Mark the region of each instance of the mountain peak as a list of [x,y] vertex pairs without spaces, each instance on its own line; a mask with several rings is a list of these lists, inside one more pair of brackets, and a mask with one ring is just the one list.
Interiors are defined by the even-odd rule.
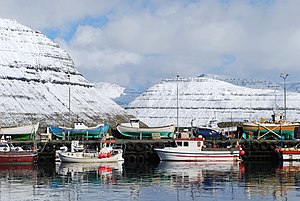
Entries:
[[107,122],[115,122],[121,118],[126,119],[127,115],[124,109],[119,106],[104,94],[100,93],[93,84],[87,81],[75,67],[74,63],[70,56],[55,43],[38,31],[34,31],[27,27],[20,24],[14,20],[4,19],[0,19],[0,98],[0,112],[2,116],[0,123],[1,126],[11,126],[40,121],[41,125],[54,124],[69,124],[79,116],[89,124]]

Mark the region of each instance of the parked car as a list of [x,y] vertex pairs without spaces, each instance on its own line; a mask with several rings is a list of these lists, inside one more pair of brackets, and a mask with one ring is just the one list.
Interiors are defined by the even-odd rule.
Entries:
[[223,140],[227,140],[231,139],[227,136],[222,134],[215,130],[211,128],[201,127],[194,129],[194,131],[193,132],[195,137],[199,137],[200,135],[206,139],[210,139]]

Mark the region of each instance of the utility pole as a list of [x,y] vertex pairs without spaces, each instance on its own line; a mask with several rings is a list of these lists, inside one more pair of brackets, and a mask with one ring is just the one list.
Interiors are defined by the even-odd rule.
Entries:
[[70,76],[71,77],[69,72],[68,76],[69,80],[69,108],[68,106],[69,114],[69,119],[71,123],[71,92],[70,83],[71,85],[70,78],[71,80]]
[[178,136],[179,132],[179,100],[178,97],[179,99],[178,94],[179,94],[178,91],[178,86],[179,74],[178,72],[176,77],[177,89],[177,131],[176,129],[177,133]]
[[286,121],[286,78],[290,75],[288,74],[281,74],[280,77],[283,78],[284,82],[284,118]]

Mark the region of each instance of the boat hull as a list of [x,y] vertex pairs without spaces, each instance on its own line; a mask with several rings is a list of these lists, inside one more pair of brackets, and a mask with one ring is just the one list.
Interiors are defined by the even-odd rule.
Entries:
[[170,147],[166,147],[162,149],[155,149],[155,150],[160,158],[161,161],[236,161],[240,160],[239,157],[239,149],[227,148],[229,149],[222,149],[218,150],[218,148],[217,148],[213,150],[209,150],[205,151],[206,150],[190,151],[180,150],[175,147],[176,148]]
[[244,123],[243,125],[243,129],[244,133],[250,135],[254,135],[257,137],[261,136],[268,133],[270,134],[274,134],[274,132],[279,140],[282,135],[283,139],[289,139],[294,138],[295,129],[300,126],[300,124],[296,123],[290,124],[282,124],[266,123],[262,124],[248,123]]
[[107,163],[124,161],[123,156],[122,158],[122,153],[119,153],[110,157],[104,158],[99,158],[99,153],[90,153],[74,152],[59,152],[59,157],[61,161],[61,162],[74,163]]
[[70,139],[74,139],[82,136],[83,138],[92,139],[101,139],[103,134],[107,132],[109,125],[103,125],[105,126],[92,127],[85,129],[74,129],[70,128],[58,127],[50,126],[49,129],[52,134],[59,138],[61,138],[65,137]]
[[36,162],[37,162],[37,154],[30,153],[30,152],[23,151],[21,152],[1,152],[0,155],[0,164],[32,164]]
[[7,128],[1,128],[0,130],[0,134],[5,136],[9,136],[14,140],[30,140],[34,139],[34,136],[39,127],[39,123],[38,123],[34,125],[29,125],[17,127]]
[[150,127],[144,128],[132,127],[120,125],[118,125],[117,128],[118,132],[124,136],[131,138],[141,138],[139,137],[146,138],[152,138],[152,135],[155,134],[159,134],[161,138],[167,139],[169,138],[173,138],[174,136],[175,126],[172,125],[159,127]]
[[280,150],[282,154],[282,159],[286,161],[293,160],[300,160],[300,148],[296,149],[298,148],[283,148]]

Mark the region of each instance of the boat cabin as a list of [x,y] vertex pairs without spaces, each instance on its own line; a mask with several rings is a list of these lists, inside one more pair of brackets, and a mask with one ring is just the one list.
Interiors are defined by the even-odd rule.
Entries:
[[74,129],[87,129],[88,127],[82,122],[74,122]]
[[184,149],[197,149],[201,150],[204,144],[203,139],[204,138],[187,138],[189,139],[181,138],[176,138],[175,140],[177,147]]
[[131,118],[129,123],[121,123],[121,125],[129,127],[139,128],[140,126],[140,120],[136,118]]
[[279,123],[283,121],[284,119],[284,115],[280,114],[275,114],[271,115],[272,117],[272,122],[275,123]]

